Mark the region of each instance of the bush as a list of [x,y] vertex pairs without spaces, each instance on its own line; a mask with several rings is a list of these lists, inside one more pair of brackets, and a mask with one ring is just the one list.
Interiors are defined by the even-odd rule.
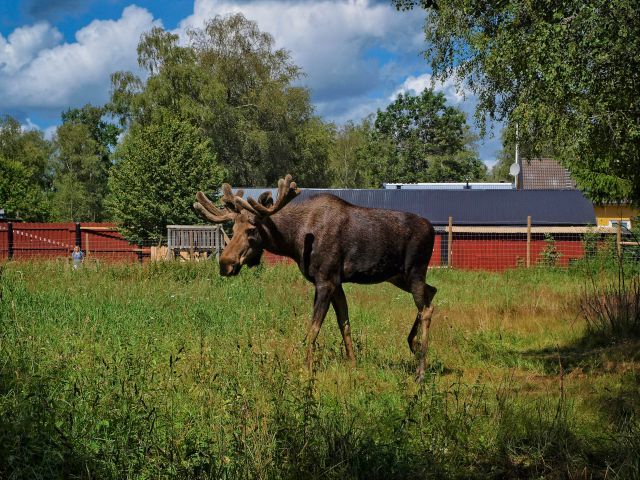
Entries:
[[555,241],[554,237],[550,234],[546,233],[544,236],[545,248],[540,254],[540,263],[545,266],[556,266],[562,254],[557,250]]

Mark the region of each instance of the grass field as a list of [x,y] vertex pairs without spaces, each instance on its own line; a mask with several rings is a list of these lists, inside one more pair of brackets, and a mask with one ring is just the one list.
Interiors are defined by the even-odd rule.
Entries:
[[314,374],[304,368],[304,335],[311,313],[313,290],[294,267],[283,265],[242,272],[238,278],[220,278],[213,264],[90,265],[76,272],[63,263],[5,263],[0,282],[0,478],[522,478],[638,478],[640,474],[640,343],[635,340],[612,341],[588,335],[579,313],[579,298],[586,279],[578,270],[515,270],[501,274],[443,270],[429,271],[429,282],[439,289],[431,332],[430,367],[423,389],[413,381],[415,362],[405,341],[416,312],[410,296],[390,285],[346,286],[358,366],[353,370],[343,358],[340,335],[333,312],[328,315],[319,338]]

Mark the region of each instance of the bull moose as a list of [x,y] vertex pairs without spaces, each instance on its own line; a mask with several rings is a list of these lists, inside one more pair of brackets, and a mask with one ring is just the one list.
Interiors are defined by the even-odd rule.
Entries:
[[[387,281],[412,294],[418,312],[408,337],[409,347],[414,354],[420,354],[416,375],[420,382],[424,377],[428,345],[428,333],[433,313],[432,301],[436,293],[436,288],[425,283],[427,269],[432,253],[435,235],[434,228],[429,221],[411,213],[355,206],[333,195],[321,194],[301,202],[289,204],[300,192],[291,175],[278,181],[278,195],[275,203],[270,192],[263,192],[256,201],[252,198],[244,199],[242,190],[233,193],[230,185],[224,183],[222,200],[224,207],[218,208],[201,192],[197,193],[194,209],[210,222],[217,223],[233,221],[233,235],[219,259],[220,273],[224,276],[237,275],[244,264],[250,267],[258,265],[265,250],[274,254],[291,258],[296,262],[305,278],[314,284],[315,292],[312,321],[307,336],[307,366],[312,369],[314,344],[331,303],[334,308],[348,359],[355,364],[346,297],[341,284],[348,282],[370,284]],[[422,340],[420,350],[417,335],[420,327]]]

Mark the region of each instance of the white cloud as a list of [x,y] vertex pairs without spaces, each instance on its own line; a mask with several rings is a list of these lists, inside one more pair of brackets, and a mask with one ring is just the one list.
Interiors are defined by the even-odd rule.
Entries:
[[194,14],[182,21],[178,30],[184,32],[186,28],[203,26],[204,21],[217,15],[225,15],[231,13],[242,13],[248,18],[257,22],[260,29],[273,35],[278,47],[290,50],[295,63],[302,67],[307,76],[304,82],[311,88],[315,99],[320,105],[335,100],[358,96],[384,86],[388,87],[398,82],[398,73],[402,74],[407,65],[394,71],[384,69],[384,63],[393,56],[414,64],[423,62],[419,56],[420,49],[425,48],[421,27],[423,20],[423,13],[419,11],[401,13],[396,11],[389,2],[375,3],[366,0],[346,1],[325,0],[311,2],[302,0],[284,1],[229,2],[210,0],[195,0]]
[[48,140],[53,140],[57,132],[58,125],[53,125],[43,129],[44,138]]
[[13,52],[13,56],[0,71],[0,110],[21,109],[53,109],[61,111],[71,106],[79,106],[87,102],[102,103],[106,101],[109,93],[110,74],[117,70],[137,70],[136,46],[142,33],[159,24],[147,10],[133,5],[124,9],[121,18],[114,20],[95,20],[77,32],[73,43],[58,44],[62,37],[58,31],[44,23],[17,29],[9,35],[8,41],[0,36],[0,48]]
[[21,124],[21,130],[24,132],[34,130],[39,130],[40,128],[38,125],[33,122],[30,118],[26,118],[24,122],[24,123]]
[[41,22],[34,25],[21,27],[16,29],[6,39],[0,34],[0,72],[3,74],[11,75],[28,63],[43,49],[52,47],[60,43],[62,39],[62,34],[54,27],[45,22]]
[[383,97],[378,97],[374,98],[359,96],[350,96],[349,98],[332,100],[330,101],[316,103],[316,108],[323,113],[324,118],[329,121],[339,124],[343,124],[349,121],[358,121],[372,114],[376,113],[378,109],[383,109],[390,103]]
[[43,129],[37,124],[31,120],[28,116],[21,125],[21,128],[23,132],[35,130],[42,130],[45,139],[49,140],[53,139],[56,133],[58,126],[54,125],[47,127]]
[[459,106],[463,103],[466,108],[462,109],[473,111],[476,102],[474,97],[471,93],[456,85],[456,79],[451,77],[444,81],[434,80],[431,74],[425,73],[418,76],[408,76],[405,80],[393,93],[389,98],[390,101],[395,100],[400,93],[412,93],[416,95],[421,93],[428,88],[433,88],[434,91],[443,93],[448,103]]
[[439,81],[433,81],[432,75],[428,73],[418,75],[409,75],[398,85],[390,89],[391,94],[387,93],[376,96],[359,96],[334,101],[320,102],[318,105],[333,122],[342,123],[349,120],[358,120],[375,113],[379,109],[384,109],[397,98],[399,94],[410,94],[417,95],[427,88],[434,88],[435,91],[443,93],[448,103],[456,106],[466,112],[468,116],[472,115],[476,104],[475,97],[468,92],[456,87],[455,80],[449,79],[443,82]]

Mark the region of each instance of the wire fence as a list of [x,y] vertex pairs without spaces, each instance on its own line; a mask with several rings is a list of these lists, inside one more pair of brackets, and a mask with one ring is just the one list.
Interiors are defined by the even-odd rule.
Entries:
[[[532,226],[530,218],[527,226],[509,227],[458,226],[450,219],[449,226],[436,227],[436,236],[430,266],[435,267],[497,271],[522,267],[566,267],[584,258],[605,253],[632,255],[640,261],[640,248],[637,238],[622,226],[612,227],[555,227]],[[74,247],[79,246],[84,261],[104,261],[143,262],[160,260],[191,261],[215,260],[221,253],[227,240],[221,227],[216,225],[200,226],[169,226],[167,236],[160,241],[128,242],[118,231],[114,224],[100,223],[12,223],[0,223],[0,260],[62,259],[71,262]],[[286,262],[290,259],[266,253],[263,259],[268,263]]]

